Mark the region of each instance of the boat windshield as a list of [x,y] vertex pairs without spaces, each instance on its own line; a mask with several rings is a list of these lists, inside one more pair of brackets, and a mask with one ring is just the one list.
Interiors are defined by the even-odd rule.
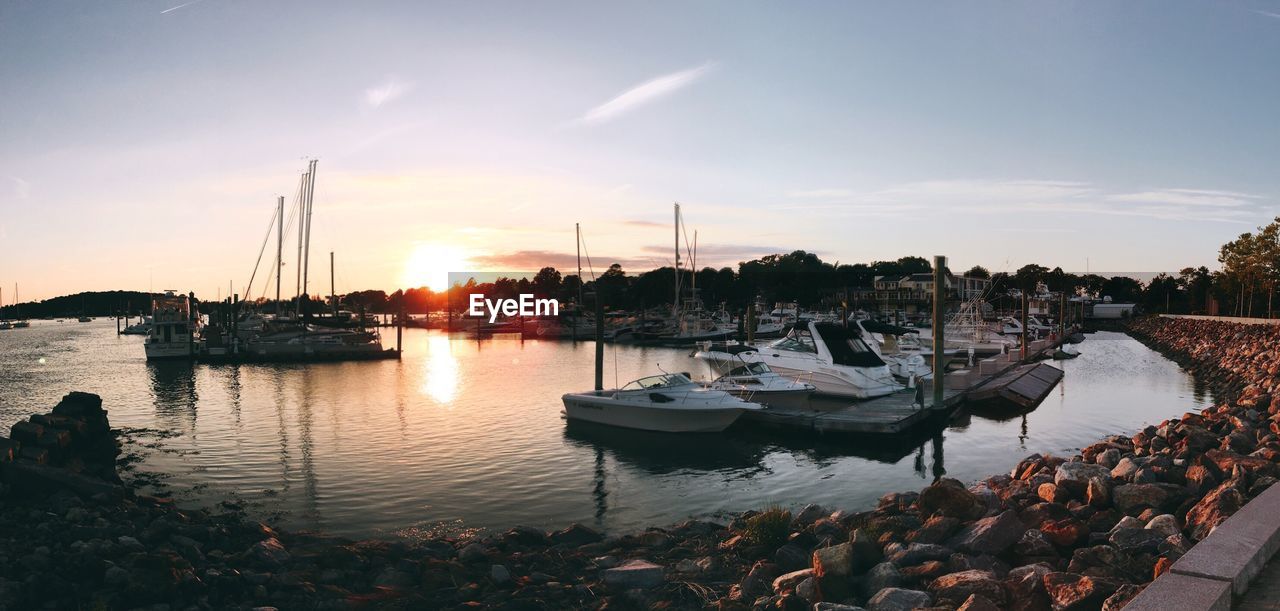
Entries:
[[808,329],[800,328],[792,328],[787,335],[769,344],[770,348],[781,350],[797,352],[817,353],[817,349],[813,338]]
[[751,362],[735,368],[729,372],[728,376],[746,376],[766,374],[772,372],[768,365],[762,362]]
[[681,374],[662,374],[639,379],[629,383],[619,390],[648,390],[690,384],[692,380]]

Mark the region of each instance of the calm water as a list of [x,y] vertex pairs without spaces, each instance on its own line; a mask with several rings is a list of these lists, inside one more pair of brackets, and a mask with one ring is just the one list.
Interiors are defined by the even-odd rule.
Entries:
[[[172,475],[165,483],[187,504],[213,504],[227,497],[242,498],[264,512],[282,511],[289,526],[321,528],[355,537],[526,525],[560,527],[576,521],[614,532],[776,503],[790,506],[814,501],[834,508],[863,509],[886,491],[920,489],[940,473],[966,481],[1005,471],[1030,452],[1069,452],[1109,434],[1124,432],[1207,405],[1210,400],[1178,366],[1126,336],[1099,332],[1080,345],[1082,357],[1061,364],[1066,373],[1062,384],[1033,414],[1002,421],[973,416],[933,437],[883,446],[743,431],[692,438],[570,427],[561,419],[560,394],[592,387],[593,345],[508,339],[470,340],[423,330],[406,330],[404,361],[296,366],[227,366],[147,365],[139,337],[115,336],[113,320],[90,323],[36,321],[31,328],[0,331],[0,426],[52,407],[67,390],[101,393],[114,426],[160,429],[169,433],[146,454],[139,470]],[[606,381],[625,381],[663,369],[706,373],[682,350],[609,346],[606,350]]]

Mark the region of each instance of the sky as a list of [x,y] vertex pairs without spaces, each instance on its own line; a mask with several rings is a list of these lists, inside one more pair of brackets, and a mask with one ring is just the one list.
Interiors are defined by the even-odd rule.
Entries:
[[[203,297],[267,291],[275,239],[266,237],[278,194],[292,200],[308,158],[319,159],[313,208],[310,277],[328,292],[328,252],[335,252],[337,292],[428,284],[441,271],[573,269],[576,222],[596,273],[614,261],[635,272],[672,263],[672,202],[680,202],[690,242],[696,229],[699,267],[729,265],[770,253],[803,249],[843,263],[943,254],[958,269],[977,264],[1002,272],[1033,262],[1070,271],[1157,272],[1215,263],[1219,245],[1280,215],[1280,0],[1213,2],[856,2],[269,2],[230,0],[95,2],[0,0],[0,288],[20,284],[23,301],[89,290],[193,290]],[[297,262],[293,231],[287,231],[283,292],[292,295]],[[263,267],[246,289],[264,243]]]

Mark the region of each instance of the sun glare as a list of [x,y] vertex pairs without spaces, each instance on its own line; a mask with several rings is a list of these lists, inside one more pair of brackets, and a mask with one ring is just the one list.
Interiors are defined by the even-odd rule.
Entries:
[[460,248],[444,244],[432,243],[417,245],[407,258],[402,277],[402,286],[408,288],[425,286],[434,291],[443,291],[449,286],[449,272],[467,272],[469,263],[465,254]]

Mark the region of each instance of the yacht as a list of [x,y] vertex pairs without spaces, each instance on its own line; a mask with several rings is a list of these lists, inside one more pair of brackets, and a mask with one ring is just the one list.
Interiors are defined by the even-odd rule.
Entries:
[[694,382],[683,373],[664,373],[631,382],[619,389],[566,394],[562,397],[565,418],[624,428],[663,432],[720,432],[730,426],[746,411],[764,409],[760,404],[743,400],[726,391],[706,388]]
[[[880,355],[895,376],[905,379],[913,376],[920,379],[931,379],[934,351],[921,342],[918,330],[881,323],[865,319],[858,319],[854,323],[860,330],[868,345]],[[961,351],[956,348],[946,348],[943,353],[944,363],[948,363],[957,357]]]
[[694,356],[709,363],[719,372],[727,373],[739,365],[739,360],[749,363],[762,362],[778,373],[803,379],[814,385],[819,394],[845,398],[866,399],[891,394],[905,388],[894,377],[885,361],[866,342],[857,328],[846,328],[838,324],[811,322],[795,323],[785,336],[760,347],[740,344],[727,345],[720,349],[698,351]]
[[193,317],[189,296],[178,295],[172,290],[166,290],[164,295],[154,297],[152,303],[152,326],[147,336],[144,347],[147,360],[171,359],[182,358],[189,359],[194,357],[196,344],[198,340],[200,323],[198,314]]
[[152,318],[147,316],[142,318],[139,322],[127,326],[119,333],[123,334],[134,335],[147,335],[150,331],[152,327]]
[[809,407],[811,396],[817,391],[814,385],[792,378],[784,376],[771,370],[768,365],[762,362],[749,362],[742,361],[741,365],[710,382],[707,387],[711,389],[724,391],[746,400],[756,402],[769,407],[784,408],[805,409]]

